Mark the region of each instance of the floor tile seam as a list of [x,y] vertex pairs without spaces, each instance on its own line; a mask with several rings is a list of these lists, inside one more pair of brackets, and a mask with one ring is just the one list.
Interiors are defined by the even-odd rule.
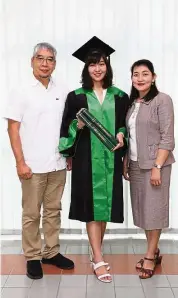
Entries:
[[58,298],[59,294],[58,296],[59,293],[61,281],[61,277],[60,275],[60,280],[58,286],[56,294],[56,298]]
[[[109,253],[104,253],[104,255],[108,255],[112,256],[119,255],[117,256],[122,255],[133,255],[131,256],[136,255],[144,255],[144,253],[139,253],[141,252],[137,253],[133,252],[133,253],[131,252],[127,253],[121,252],[123,253],[116,253],[118,254],[114,253],[115,254]],[[11,254],[13,253],[2,254],[1,252],[0,256],[2,257],[3,256],[7,256],[9,255],[13,257],[20,256],[24,255],[20,253],[16,254]],[[165,255],[166,257],[169,256],[174,257],[176,256],[177,258],[178,254],[178,253],[166,253],[162,254],[164,258]],[[82,255],[80,256],[86,255],[86,256],[90,254],[86,253],[68,253],[71,255]],[[65,253],[62,254],[66,255],[66,251]]]
[[132,248],[135,256],[136,252],[136,250],[135,252],[133,241],[132,242]]
[[115,285],[112,287],[124,289],[129,289],[127,288],[131,289],[129,288],[139,289],[143,288],[140,284],[140,286],[133,285],[129,286],[121,286]]
[[[115,298],[118,297],[116,295],[116,291],[115,282],[113,288],[114,286],[114,294]],[[114,283],[114,280],[113,281]]]
[[[144,291],[142,289],[142,292],[144,296],[144,298],[147,298],[147,296],[146,296]],[[130,296],[128,297],[130,298]],[[127,296],[126,298],[128,298]],[[154,297],[153,296],[153,298],[154,298]]]
[[[24,298],[29,298],[30,296],[30,292],[31,294],[32,287],[30,287],[25,289],[28,289],[27,296]],[[57,288],[57,290],[55,298],[58,298],[58,296],[60,285],[60,281]],[[42,289],[47,288],[45,289],[49,288],[47,286],[45,287],[40,287],[40,289]],[[38,290],[38,288],[34,289],[37,290]],[[35,281],[34,279],[33,282]]]
[[[145,297],[146,293],[148,289],[148,288],[140,287],[124,287],[114,286],[110,288],[113,289],[116,295],[116,290],[119,289],[142,289],[143,292]],[[17,286],[19,287],[2,287],[2,292],[5,289],[24,289],[28,290],[28,293],[30,293],[32,289],[29,287],[21,287]],[[170,289],[174,296],[174,291],[172,290],[177,289],[178,289],[178,288],[166,287],[150,287],[149,289]],[[88,287],[70,287],[73,289],[77,289],[75,290],[81,289],[85,289],[86,293],[86,297],[88,292]],[[69,289],[68,287],[61,287],[59,285],[56,293],[56,297],[58,297],[59,293],[59,290],[64,288],[68,288]],[[99,291],[102,286],[101,284],[101,287],[96,288],[96,292],[97,290]],[[43,287],[40,289],[42,289],[46,288],[47,290],[47,287]],[[37,288],[36,290],[38,290]]]
[[[165,288],[163,289],[168,289],[172,288],[168,286],[159,285],[161,286],[158,285],[154,286],[156,285],[152,286],[149,285],[149,288],[156,289]],[[143,285],[143,288],[148,289],[148,287],[146,286],[144,287]]]
[[176,298],[176,297],[172,288],[171,287],[171,291],[172,293],[174,298]]
[[85,297],[83,298],[87,298],[88,293],[87,289],[88,289],[87,285],[88,281],[88,275],[86,275],[86,286]]
[[19,287],[3,287],[3,289],[30,289],[30,287],[21,287],[17,286]]
[[88,295],[87,291],[88,287],[87,288],[88,281],[88,277],[89,275],[87,273],[86,280],[86,291],[85,298],[87,298],[87,293]]
[[18,288],[25,289],[31,289],[31,286],[4,286],[4,288],[9,288],[13,289],[14,287],[14,289]]
[[[85,283],[85,287],[87,292],[87,287],[88,275],[83,275],[86,276]],[[87,297],[87,296],[86,295],[86,297]]]
[[[45,275],[54,275],[69,276],[78,275],[76,276],[85,275],[94,275],[91,273],[86,271],[86,273],[74,273],[76,274],[70,273],[72,274],[68,273],[62,273],[61,271],[61,274],[57,273],[53,274],[54,273],[50,274],[50,272],[45,273]],[[112,276],[114,274],[119,276],[121,275],[125,275],[129,276],[132,275],[137,276],[138,274],[134,272],[127,272],[129,273],[121,272],[114,272],[113,274],[112,272]],[[166,273],[162,272],[164,273],[155,274],[155,276],[165,276],[166,274],[169,275],[177,276],[178,274],[178,273],[172,273],[174,272],[169,273]],[[23,276],[25,275],[25,271],[21,274],[11,274],[10,272],[9,276],[20,275],[18,276]],[[1,276],[6,275],[8,274],[1,274]],[[6,281],[5,284],[7,281],[6,279]]]
[[[110,288],[130,289],[132,288],[136,289],[140,289],[142,288],[144,290],[148,290],[148,288],[147,287],[137,286],[120,286],[114,285]],[[14,286],[12,287],[1,287],[1,289],[29,289],[29,290],[33,288],[30,287]],[[178,289],[178,287],[171,287],[155,286],[157,287],[153,286],[151,287],[150,285],[149,290],[150,288],[155,289]],[[85,288],[86,289],[90,287],[86,286],[88,287],[83,286],[79,287],[75,286],[70,287],[62,286],[58,285],[57,289],[62,288],[70,288],[81,289]],[[41,289],[48,288],[48,286],[44,287],[40,287],[40,290]],[[39,288],[35,288],[33,289],[38,290]],[[98,288],[100,288],[99,286]],[[102,288],[102,285],[101,286]]]
[[172,288],[171,283],[169,280],[168,275],[166,273],[166,277],[171,288]]
[[[6,279],[4,283],[3,287],[0,288],[4,288],[4,287],[9,277],[9,275],[4,274],[6,277]],[[0,279],[1,277],[2,276],[4,275],[0,275]]]
[[172,275],[173,276],[178,276],[178,273],[174,274],[170,274],[169,273],[165,274],[168,276]]
[[68,245],[66,245],[65,248],[65,253],[63,254],[66,254]]
[[142,284],[142,290],[145,298],[147,298],[145,289]]
[[133,250],[135,256],[136,254],[136,250],[134,249],[134,245],[132,246]]
[[[35,281],[34,279],[31,284],[31,288],[30,286],[31,289]],[[23,276],[28,276],[26,274]]]
[[4,285],[4,288],[12,272],[14,267],[13,267],[9,273]]
[[[114,285],[115,287],[126,288],[134,287],[135,288],[141,288],[142,287],[142,283],[140,281],[140,285],[125,286],[123,285],[124,286],[120,285],[118,286],[116,285],[115,276],[121,276],[121,275],[125,277],[129,275],[127,274],[113,274],[114,280]],[[134,277],[139,275],[135,274],[128,274],[133,276],[134,276]],[[139,277],[138,278],[139,280]]]

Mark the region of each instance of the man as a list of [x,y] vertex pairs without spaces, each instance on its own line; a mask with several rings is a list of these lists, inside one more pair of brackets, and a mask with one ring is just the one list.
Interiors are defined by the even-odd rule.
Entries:
[[[39,279],[43,277],[43,273],[40,260],[45,264],[51,264],[64,269],[70,269],[74,268],[74,263],[60,254],[59,249],[60,214],[61,204],[61,198],[63,193],[66,177],[66,163],[64,158],[59,154],[58,149],[59,136],[63,110],[65,99],[64,90],[57,85],[55,83],[51,76],[56,66],[56,51],[54,47],[47,43],[40,43],[35,46],[31,63],[33,71],[32,81],[24,87],[20,86],[20,92],[16,92],[12,93],[5,116],[8,120],[8,131],[12,148],[16,161],[17,173],[20,179],[22,186],[22,205],[23,209],[22,218],[22,243],[23,249],[27,262],[27,277],[34,279]],[[45,246],[43,252],[39,227],[40,225],[40,211],[43,204],[43,208],[42,225],[44,234]]]

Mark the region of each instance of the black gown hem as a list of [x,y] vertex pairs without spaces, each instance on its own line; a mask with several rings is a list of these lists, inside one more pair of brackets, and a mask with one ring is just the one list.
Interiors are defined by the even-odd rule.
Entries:
[[120,219],[114,220],[111,219],[110,221],[102,220],[96,220],[93,218],[94,219],[89,219],[87,220],[83,218],[80,218],[73,216],[74,217],[70,216],[69,217],[70,220],[75,220],[86,223],[94,221],[99,222],[115,223],[122,224],[124,221],[124,219]]

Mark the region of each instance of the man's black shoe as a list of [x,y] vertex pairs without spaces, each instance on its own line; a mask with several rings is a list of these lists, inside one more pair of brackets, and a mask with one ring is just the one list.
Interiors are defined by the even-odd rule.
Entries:
[[42,263],[45,264],[49,264],[54,265],[62,269],[67,269],[65,270],[73,269],[74,267],[74,262],[71,260],[65,257],[59,253],[58,254],[51,258],[50,259],[42,258]]
[[29,278],[34,279],[41,279],[43,277],[43,273],[40,260],[29,260],[31,261],[27,261],[27,272],[26,274]]

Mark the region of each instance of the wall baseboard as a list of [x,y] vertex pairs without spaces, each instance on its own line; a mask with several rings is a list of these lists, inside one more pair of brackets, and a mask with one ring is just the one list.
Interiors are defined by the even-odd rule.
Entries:
[[[106,235],[139,235],[144,235],[144,231],[141,229],[134,228],[132,229],[106,229]],[[86,229],[65,229],[61,228],[60,234],[63,235],[82,235],[86,235]],[[1,235],[5,236],[6,235],[21,235],[22,232],[21,229],[2,229],[1,231]],[[178,236],[178,229],[177,229],[168,228],[163,230],[162,234],[166,235],[166,234]],[[41,232],[42,234],[42,230],[41,228]]]

